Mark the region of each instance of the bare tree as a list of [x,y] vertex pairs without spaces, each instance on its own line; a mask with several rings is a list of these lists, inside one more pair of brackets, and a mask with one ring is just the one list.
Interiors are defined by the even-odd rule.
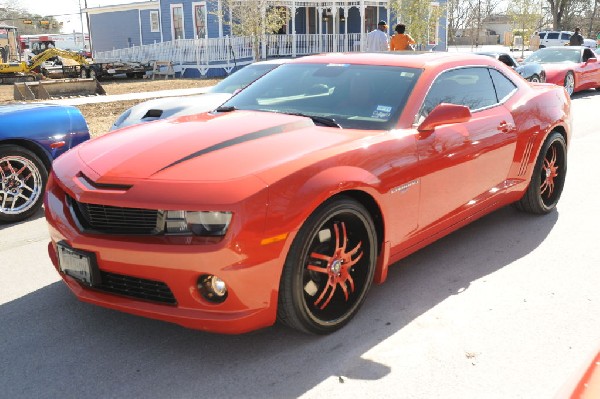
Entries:
[[523,37],[522,56],[523,54],[525,42],[538,27],[541,19],[541,3],[537,0],[512,0],[508,8],[507,13],[511,18],[514,25]]
[[400,18],[401,22],[407,25],[407,32],[416,40],[418,48],[421,48],[433,39],[431,36],[436,34],[435,29],[437,28],[439,19],[443,12],[443,10],[439,4],[432,3],[431,0],[391,0],[390,7]]
[[218,16],[226,23],[231,24],[232,34],[236,36],[244,36],[252,38],[253,50],[255,60],[260,59],[260,48],[261,38],[266,34],[276,33],[286,24],[290,17],[286,7],[272,6],[268,0],[225,0],[222,15]]

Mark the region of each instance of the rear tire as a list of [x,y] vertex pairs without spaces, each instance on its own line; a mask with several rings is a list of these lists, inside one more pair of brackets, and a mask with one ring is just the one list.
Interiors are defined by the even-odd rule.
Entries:
[[530,82],[533,82],[537,83],[541,82],[541,81],[540,77],[537,74],[533,74],[530,79]]
[[290,327],[304,332],[316,334],[329,334],[341,328],[352,319],[364,301],[373,280],[376,261],[376,232],[374,224],[368,211],[358,202],[347,197],[341,197],[327,202],[320,207],[306,220],[295,239],[287,256],[282,275],[280,285],[278,308],[278,320]]
[[553,210],[556,206],[562,193],[565,181],[567,169],[567,159],[566,144],[562,135],[557,132],[551,132],[543,144],[534,168],[531,180],[523,198],[515,204],[518,209],[529,213],[538,214],[546,214]]
[[44,192],[48,178],[48,172],[39,157],[29,150],[16,145],[0,145],[0,223],[13,223],[26,219],[35,213],[42,205]]

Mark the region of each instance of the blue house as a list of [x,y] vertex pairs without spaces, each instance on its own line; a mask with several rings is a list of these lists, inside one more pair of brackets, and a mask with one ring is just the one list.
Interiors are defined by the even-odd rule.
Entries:
[[[236,40],[227,21],[232,20],[232,12],[226,8],[224,0],[152,0],[119,5],[85,9],[89,16],[93,54],[111,51],[130,48],[133,55],[135,48],[144,47],[138,54],[161,54],[164,60],[177,62],[180,74],[191,77],[197,74],[202,76],[229,73],[233,69],[252,61],[253,55],[247,53],[241,57],[239,51],[234,65],[227,59],[223,60],[224,48]],[[397,18],[391,13],[388,0],[335,0],[331,1],[309,0],[266,0],[273,6],[286,8],[290,17],[286,25],[276,34],[267,35],[261,42],[262,49],[260,58],[279,56],[291,57],[319,52],[344,51],[360,51],[363,47],[366,33],[376,28],[378,21],[387,20],[391,34]],[[432,21],[429,37],[424,49],[447,50],[446,18],[442,17]],[[168,43],[177,48],[169,50],[154,48],[157,43]],[[432,2],[432,6],[444,6],[447,0]],[[249,45],[237,41],[240,50]],[[127,51],[116,51],[122,58]],[[224,71],[214,71],[220,68]]]
[[[228,16],[220,0],[152,0],[85,9],[90,18],[90,31],[95,51],[104,51],[178,39],[217,38],[231,35],[230,25],[218,17],[219,13]],[[391,34],[394,23],[389,17],[390,13],[387,0],[341,0],[333,1],[306,0],[302,1],[289,0],[285,1],[273,1],[273,5],[287,7],[291,17],[285,30],[286,34],[341,34],[367,32],[375,28],[379,20],[389,20]],[[442,17],[438,22],[437,36],[429,41],[438,44],[437,49],[445,50],[446,44],[446,20]],[[438,4],[447,4],[445,0]]]

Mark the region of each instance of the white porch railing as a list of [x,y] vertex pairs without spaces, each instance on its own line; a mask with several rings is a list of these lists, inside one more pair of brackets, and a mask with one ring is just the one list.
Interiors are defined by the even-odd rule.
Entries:
[[[228,73],[237,65],[243,65],[254,61],[251,37],[226,37],[206,39],[183,39],[108,51],[94,53],[94,61],[99,62],[137,62],[150,64],[154,61],[172,61],[178,72],[184,73],[186,69],[197,69],[203,77],[211,68],[223,69]],[[361,34],[356,32],[351,34],[322,34],[282,35],[268,35],[261,41],[259,49],[262,58],[283,57],[293,57],[319,53],[360,51]]]

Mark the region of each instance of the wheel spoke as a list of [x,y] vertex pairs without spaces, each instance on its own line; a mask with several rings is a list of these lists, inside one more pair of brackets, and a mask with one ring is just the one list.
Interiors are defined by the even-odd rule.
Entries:
[[330,276],[325,287],[324,288],[321,294],[314,303],[315,306],[320,306],[318,305],[324,298],[325,294],[329,291],[330,293],[326,300],[319,308],[322,310],[328,305],[331,299],[332,299],[336,289],[336,284],[331,282],[333,281],[332,277]]
[[310,263],[307,266],[307,270],[328,275],[327,283],[322,289],[321,293],[314,302],[315,306],[322,310],[329,304],[334,296],[338,286],[341,288],[346,302],[350,299],[350,294],[354,292],[355,288],[354,280],[351,275],[352,268],[363,258],[362,241],[359,241],[350,251],[346,251],[348,240],[348,236],[345,222],[334,223],[333,227],[335,238],[335,247],[333,250],[333,256],[329,256],[315,252],[311,253],[310,258],[328,262],[325,267]]

